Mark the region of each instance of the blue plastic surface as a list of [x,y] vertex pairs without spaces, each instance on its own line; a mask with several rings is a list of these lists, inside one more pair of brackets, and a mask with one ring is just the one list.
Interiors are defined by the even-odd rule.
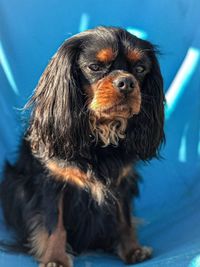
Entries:
[[[144,178],[141,186],[141,196],[136,202],[136,215],[144,220],[139,227],[139,238],[143,244],[152,246],[154,250],[154,258],[144,263],[138,264],[138,266],[159,267],[200,267],[200,261],[200,0],[183,0],[167,1],[151,0],[95,1],[91,0],[79,1],[50,0],[46,1],[35,0],[30,1],[24,0],[1,0],[0,5],[0,145],[0,163],[1,167],[4,159],[14,160],[22,124],[21,113],[17,108],[23,107],[50,58],[65,39],[79,31],[99,25],[111,25],[124,27],[137,34],[159,45],[162,53],[159,59],[164,77],[166,96],[169,104],[166,110],[167,117],[165,126],[167,139],[167,143],[162,152],[164,158],[161,162],[155,160],[145,166],[138,166]],[[85,254],[75,259],[75,267],[110,266],[124,266],[122,262],[112,255],[106,255],[99,252]],[[0,267],[7,267],[38,266],[32,258],[21,255],[11,255],[0,252]],[[8,237],[8,233],[0,216],[0,238]]]

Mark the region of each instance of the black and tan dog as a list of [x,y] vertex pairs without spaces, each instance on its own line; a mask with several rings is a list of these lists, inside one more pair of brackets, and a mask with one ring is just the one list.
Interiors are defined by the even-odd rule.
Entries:
[[163,82],[155,52],[155,47],[149,42],[139,39],[123,29],[111,27],[99,27],[76,35],[66,40],[51,60],[43,74],[33,95],[26,107],[31,110],[29,125],[22,141],[18,159],[14,165],[5,163],[4,179],[1,185],[1,200],[6,223],[16,234],[16,247],[34,256],[41,266],[59,266],[68,267],[72,266],[69,248],[75,253],[79,253],[88,249],[95,249],[99,248],[117,253],[125,263],[133,263],[143,261],[151,256],[151,248],[143,247],[138,243],[131,214],[131,207],[132,197],[137,194],[137,188],[138,176],[134,167],[139,160],[146,161],[158,156],[160,146],[164,140],[163,124],[164,118],[164,103]]

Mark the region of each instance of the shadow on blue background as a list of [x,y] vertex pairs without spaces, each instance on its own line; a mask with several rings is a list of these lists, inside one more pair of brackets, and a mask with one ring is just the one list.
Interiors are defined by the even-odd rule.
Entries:
[[[73,34],[98,25],[111,25],[125,27],[130,31],[159,45],[163,55],[159,58],[165,82],[166,97],[169,103],[166,109],[166,129],[167,143],[162,152],[165,159],[161,161],[152,161],[150,165],[140,167],[145,180],[141,185],[141,197],[136,202],[136,213],[138,217],[144,218],[144,222],[139,228],[139,235],[142,243],[153,246],[154,250],[154,258],[137,266],[164,266],[183,266],[196,267],[200,266],[200,203],[200,27],[200,4],[198,0],[189,1],[185,0],[167,1],[152,0],[96,1],[88,0],[75,2],[50,0],[49,1],[1,0],[0,7],[0,145],[0,162],[1,166],[4,159],[14,160],[22,123],[19,108],[23,107],[35,86],[48,61],[62,42]],[[88,254],[75,259],[75,266],[79,267],[104,266],[124,266],[115,256],[96,253]],[[19,255],[10,255],[0,252],[0,266],[5,267],[37,266],[33,259]],[[2,222],[0,233],[2,239],[8,235]]]

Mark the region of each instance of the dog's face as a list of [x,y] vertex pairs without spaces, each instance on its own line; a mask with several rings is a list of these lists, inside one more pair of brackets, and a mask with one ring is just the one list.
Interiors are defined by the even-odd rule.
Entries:
[[61,146],[66,147],[63,154],[77,150],[81,153],[81,147],[86,151],[91,142],[91,136],[95,139],[95,143],[104,146],[113,145],[117,146],[123,140],[125,145],[141,158],[146,159],[155,155],[160,143],[164,140],[163,125],[163,105],[164,99],[162,78],[153,45],[132,35],[123,29],[107,27],[100,27],[74,36],[66,41],[51,60],[42,77],[31,101],[34,107],[30,131],[33,137],[39,137],[35,143],[39,146],[39,138],[42,142],[44,147],[50,147],[54,146],[52,154],[57,150],[61,151]]
[[82,41],[82,48],[77,61],[78,66],[82,74],[82,87],[86,96],[86,102],[87,108],[90,113],[90,127],[96,139],[96,141],[100,139],[101,143],[106,146],[110,144],[117,145],[120,139],[124,139],[126,135],[125,132],[128,124],[128,120],[141,111],[142,95],[145,91],[141,89],[146,76],[150,72],[152,63],[147,51],[152,50],[152,46],[148,43],[138,38],[123,30],[117,29],[102,29],[94,31],[88,38]]
[[88,99],[87,104],[89,110],[99,118],[115,119],[115,117],[129,118],[140,112],[141,102],[141,85],[147,73],[149,72],[151,63],[148,57],[145,53],[145,42],[127,33],[124,37],[120,37],[118,32],[112,31],[111,36],[106,34],[98,36],[94,34],[87,42],[87,46],[81,51],[78,64],[84,77],[83,86]]

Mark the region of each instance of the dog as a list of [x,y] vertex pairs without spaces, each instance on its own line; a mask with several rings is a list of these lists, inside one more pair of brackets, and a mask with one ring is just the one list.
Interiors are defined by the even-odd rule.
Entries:
[[117,254],[127,264],[141,262],[151,257],[152,248],[139,245],[136,233],[135,222],[132,218],[132,198],[138,194],[138,186],[139,176],[136,170],[136,164],[140,161],[147,161],[160,156],[161,145],[165,142],[164,125],[164,109],[165,99],[163,89],[163,80],[156,54],[157,50],[155,46],[149,42],[138,38],[122,28],[101,26],[75,35],[65,41],[50,61],[40,79],[35,91],[25,107],[30,111],[30,119],[20,145],[18,158],[14,164],[5,163],[4,178],[1,184],[1,200],[5,221],[8,227],[14,231],[16,238],[15,244],[19,251],[23,251],[35,257],[41,267],[54,267],[52,266],[72,267],[72,254],[76,255],[87,250],[100,249]]

